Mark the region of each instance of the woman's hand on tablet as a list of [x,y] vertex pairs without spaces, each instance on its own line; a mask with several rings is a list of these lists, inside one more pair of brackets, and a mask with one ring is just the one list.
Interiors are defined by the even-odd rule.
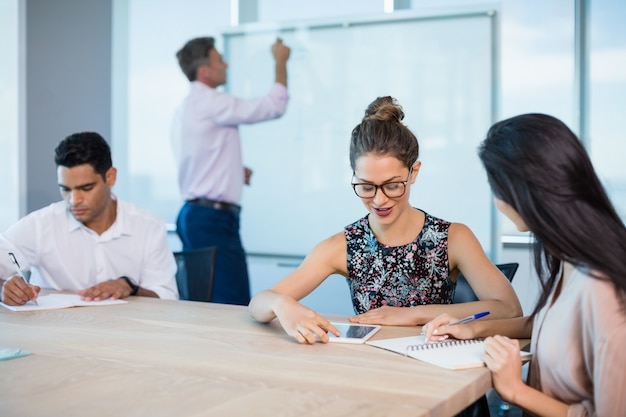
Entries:
[[331,332],[337,336],[341,333],[327,320],[314,311],[309,308],[304,306],[291,297],[284,295],[276,306],[275,311],[281,325],[287,334],[295,339],[302,344],[313,344],[319,341],[324,343],[328,343],[329,339],[327,332]]

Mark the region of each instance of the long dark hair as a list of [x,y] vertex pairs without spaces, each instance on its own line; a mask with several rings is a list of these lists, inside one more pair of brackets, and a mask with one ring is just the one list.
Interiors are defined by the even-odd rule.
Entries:
[[416,137],[403,122],[404,114],[402,108],[395,99],[389,96],[383,96],[374,100],[367,108],[363,119],[352,131],[350,146],[350,161],[352,169],[355,169],[356,160],[359,156],[369,153],[392,156],[404,163],[410,169],[419,157],[419,145]]
[[626,228],[609,199],[593,167],[586,150],[573,132],[561,121],[551,116],[540,114],[525,114],[499,122],[491,127],[479,149],[479,155],[486,170],[489,183],[495,196],[511,206],[526,224],[535,238],[534,254],[536,270],[542,285],[542,293],[534,310],[533,315],[546,304],[550,292],[556,283],[562,260],[589,270],[594,278],[612,282],[620,299],[626,302]]

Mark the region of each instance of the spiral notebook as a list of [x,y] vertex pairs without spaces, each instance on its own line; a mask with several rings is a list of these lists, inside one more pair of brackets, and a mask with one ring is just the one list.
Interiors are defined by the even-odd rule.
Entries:
[[[484,340],[480,339],[460,340],[452,339],[441,342],[434,342],[426,343],[424,335],[387,339],[371,341],[367,341],[366,344],[391,351],[441,367],[454,370],[464,369],[484,366],[483,358],[484,354]],[[524,357],[529,356],[528,352],[520,351],[520,354]]]

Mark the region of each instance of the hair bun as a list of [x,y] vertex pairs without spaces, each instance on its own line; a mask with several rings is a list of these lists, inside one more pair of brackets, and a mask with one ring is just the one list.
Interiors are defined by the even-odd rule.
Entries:
[[395,98],[388,96],[379,97],[372,102],[365,111],[365,115],[363,121],[369,120],[388,121],[392,121],[401,122],[404,118],[404,113],[400,105]]

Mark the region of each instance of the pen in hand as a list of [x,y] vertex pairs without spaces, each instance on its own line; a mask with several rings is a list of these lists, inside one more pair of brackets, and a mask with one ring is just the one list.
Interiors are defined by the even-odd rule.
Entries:
[[473,321],[490,314],[488,310],[484,312],[477,313],[473,315],[471,315],[451,323],[448,324],[450,325],[454,325],[467,323]]
[[[468,316],[459,320],[446,324],[448,325],[455,325],[467,323],[473,321],[490,314],[488,310],[484,312],[476,313],[476,314]],[[426,329],[428,326],[428,324],[422,327],[422,335],[426,335],[428,333]],[[444,335],[441,340],[444,340],[448,338],[448,335]],[[433,334],[437,334],[438,329],[433,330]],[[425,342],[430,342],[428,335]]]
[[[12,263],[15,265],[17,274],[23,279],[26,284],[30,285],[28,280],[22,270],[15,256],[12,252],[7,253],[11,259]],[[36,305],[38,305],[37,301],[36,300],[32,300],[32,302]]]

